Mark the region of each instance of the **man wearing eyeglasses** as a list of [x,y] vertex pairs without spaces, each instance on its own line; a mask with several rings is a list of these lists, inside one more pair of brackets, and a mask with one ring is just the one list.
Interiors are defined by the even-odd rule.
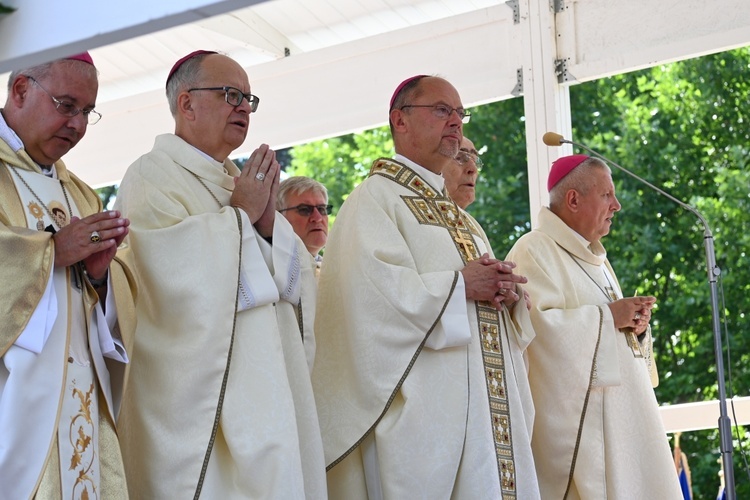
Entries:
[[101,117],[94,109],[98,90],[97,71],[88,52],[10,73],[7,101],[0,114],[0,290],[0,499],[93,497],[128,498],[123,462],[115,428],[133,335],[135,283],[131,269],[124,262],[126,251],[117,252],[128,231],[129,222],[116,211],[103,211],[102,202],[93,190],[68,170],[61,159]]
[[301,238],[310,254],[319,262],[319,253],[326,243],[328,234],[328,217],[333,207],[328,204],[328,195],[325,186],[311,178],[300,176],[295,176],[281,181],[277,197],[277,210],[284,215],[292,226],[296,234]]
[[518,321],[529,318],[518,285],[526,279],[513,273],[513,264],[495,260],[482,228],[446,194],[442,173],[453,163],[461,145],[463,125],[469,117],[454,86],[442,78],[421,75],[403,81],[393,94],[388,112],[396,153],[393,159],[378,159],[372,166],[369,177],[356,188],[340,208],[327,245],[320,277],[315,329],[317,348],[313,377],[325,448],[330,498],[402,499],[407,498],[540,498],[529,441],[533,411],[521,352],[529,340]]
[[275,210],[280,170],[274,151],[264,144],[255,150],[240,171],[227,156],[245,141],[252,113],[258,109],[259,98],[252,94],[247,74],[239,64],[227,56],[209,51],[196,51],[178,60],[167,78],[166,93],[175,122],[175,133],[157,136],[153,149],[130,166],[120,186],[117,203],[131,219],[130,243],[137,257],[139,277],[144,285],[137,312],[136,352],[131,371],[132,378],[120,426],[131,497],[142,498],[326,498],[322,448],[302,330],[294,308],[315,284],[312,268],[301,264],[308,252],[284,217]]
[[449,163],[442,171],[442,175],[445,181],[445,187],[449,195],[457,204],[461,208],[465,210],[471,204],[475,201],[475,193],[478,174],[482,166],[482,161],[472,141],[465,137],[463,137],[461,145],[453,163]]

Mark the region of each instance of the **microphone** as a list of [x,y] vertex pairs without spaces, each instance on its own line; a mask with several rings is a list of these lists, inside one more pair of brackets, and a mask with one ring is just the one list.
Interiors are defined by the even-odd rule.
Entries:
[[701,213],[691,206],[683,202],[632,172],[584,145],[565,139],[563,136],[554,132],[546,132],[542,138],[545,145],[557,147],[563,144],[570,144],[585,150],[606,163],[615,167],[661,194],[697,216],[700,220],[706,233],[707,237],[711,237],[711,233],[707,222]]
[[561,146],[565,140],[562,135],[552,132],[546,132],[543,136],[542,140],[543,140],[544,144],[550,146]]
[[545,145],[556,147],[566,144],[570,144],[586,151],[595,157],[627,174],[697,216],[704,228],[704,241],[711,299],[715,358],[716,358],[719,399],[720,416],[718,426],[720,434],[720,445],[723,463],[725,486],[728,500],[734,500],[736,493],[734,487],[734,474],[732,460],[732,450],[733,446],[731,426],[731,422],[727,416],[725,382],[723,362],[723,353],[720,326],[716,279],[722,272],[716,264],[713,237],[706,220],[698,210],[678,199],[632,172],[584,145],[566,139],[561,135],[554,132],[546,132],[542,138]]

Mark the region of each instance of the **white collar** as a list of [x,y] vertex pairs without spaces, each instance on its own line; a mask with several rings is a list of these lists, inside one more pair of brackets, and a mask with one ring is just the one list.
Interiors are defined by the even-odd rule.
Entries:
[[420,165],[400,154],[395,154],[394,159],[406,165],[414,170],[421,177],[431,185],[437,192],[442,193],[444,186],[444,179],[441,174],[437,174]]

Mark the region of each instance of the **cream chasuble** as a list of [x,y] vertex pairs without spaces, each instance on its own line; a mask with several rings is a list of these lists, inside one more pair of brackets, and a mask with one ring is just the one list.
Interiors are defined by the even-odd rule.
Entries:
[[316,326],[317,349],[313,375],[328,468],[330,498],[361,499],[511,498],[528,499],[539,498],[530,446],[530,432],[534,416],[522,353],[532,336],[524,302],[514,307],[513,318],[505,309],[500,313],[482,303],[467,301],[460,272],[466,262],[492,250],[476,221],[425,180],[431,173],[400,156],[402,163],[382,158],[373,165],[370,176],[349,196],[339,212],[328,241],[320,277]]
[[[173,134],[158,136],[153,149],[129,167],[118,193],[117,204],[131,221],[129,239],[137,259],[138,274],[143,291],[139,301],[138,323],[130,389],[125,397],[121,427],[124,455],[131,495],[137,498],[193,498],[212,434],[233,332],[231,360],[222,409],[200,496],[204,498],[326,498],[322,446],[303,339],[294,308],[303,297],[302,308],[306,307],[307,287],[315,287],[311,266],[299,264],[308,253],[281,213],[275,219],[272,247],[256,233],[245,213],[228,206],[238,168],[229,160],[219,165]],[[239,277],[239,312],[235,313]]]
[[[43,230],[50,225],[57,230],[66,225],[72,216],[84,217],[102,209],[98,196],[66,170],[61,161],[54,165],[58,178],[47,178],[21,148],[17,152],[6,142],[0,141],[0,243],[4,259],[1,273],[3,318],[0,339],[0,498],[128,498],[123,466],[113,422],[118,410],[126,372],[127,351],[132,337],[134,282],[119,257],[111,263],[107,299],[107,319],[97,305],[99,298],[76,267],[54,268],[52,234]],[[5,138],[10,129],[0,127]]]
[[[580,421],[593,363],[594,376],[584,422],[569,499],[682,499],[672,458],[652,387],[651,339],[649,330],[640,342],[615,329],[607,302],[623,296],[602,244],[597,242],[590,245],[547,208],[542,208],[539,227],[520,238],[506,258],[518,264],[517,271],[529,279],[527,286],[533,302],[532,321],[537,336],[529,347],[529,377],[536,410],[536,417],[532,442],[542,496],[546,498],[562,498],[567,485]],[[594,354],[600,336],[598,352]]]

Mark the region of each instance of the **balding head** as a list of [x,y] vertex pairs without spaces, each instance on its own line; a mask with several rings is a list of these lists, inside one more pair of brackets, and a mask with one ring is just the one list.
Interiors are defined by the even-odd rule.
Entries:
[[[401,154],[420,165],[436,173],[441,173],[444,167],[452,161],[458,151],[462,137],[462,118],[456,110],[464,111],[459,94],[450,83],[439,77],[426,76],[418,78],[406,85],[394,99],[393,108],[390,112],[390,121],[396,152]],[[447,116],[440,117],[440,110],[448,110]]]

